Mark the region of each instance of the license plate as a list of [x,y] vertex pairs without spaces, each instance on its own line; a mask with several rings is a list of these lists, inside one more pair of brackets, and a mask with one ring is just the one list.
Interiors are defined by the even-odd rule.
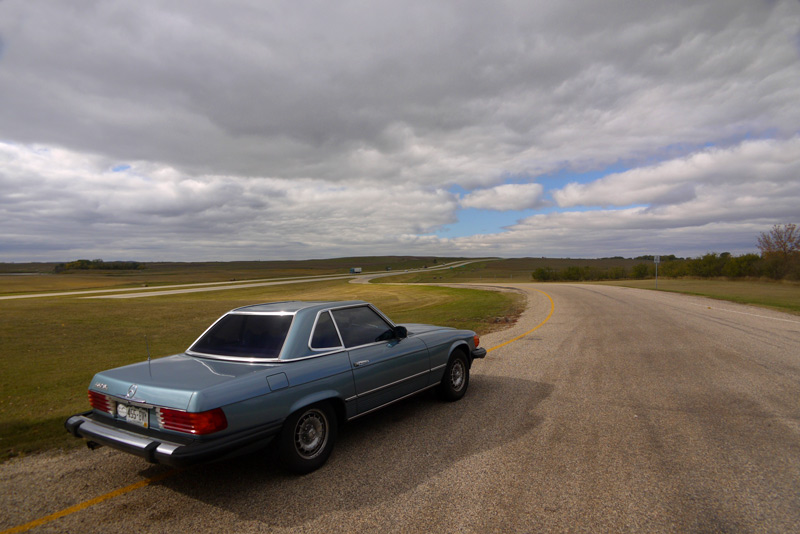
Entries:
[[132,423],[145,428],[148,428],[149,424],[149,413],[147,409],[141,408],[134,406],[129,405],[127,408],[127,414],[126,418],[127,422]]

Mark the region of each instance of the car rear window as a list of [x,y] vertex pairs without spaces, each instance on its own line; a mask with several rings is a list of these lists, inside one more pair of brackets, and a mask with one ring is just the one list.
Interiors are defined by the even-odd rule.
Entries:
[[259,358],[278,358],[293,318],[291,315],[264,315],[228,314],[212,326],[189,350],[193,352],[214,355]]

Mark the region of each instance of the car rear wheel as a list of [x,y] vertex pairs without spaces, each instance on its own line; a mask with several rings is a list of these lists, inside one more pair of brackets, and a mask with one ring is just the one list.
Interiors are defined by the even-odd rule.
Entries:
[[306,407],[294,413],[288,417],[280,434],[279,452],[280,458],[285,467],[294,472],[301,474],[308,473],[317,469],[325,463],[330,455],[336,438],[337,428],[336,416],[328,403],[321,403]]
[[452,355],[445,370],[444,375],[438,389],[439,394],[442,399],[448,401],[455,401],[461,399],[466,392],[469,382],[469,367],[465,356],[459,351]]

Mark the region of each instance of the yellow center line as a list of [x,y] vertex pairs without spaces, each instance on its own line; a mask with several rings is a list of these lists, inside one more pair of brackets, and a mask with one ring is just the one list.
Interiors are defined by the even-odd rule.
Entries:
[[551,296],[543,291],[533,288],[531,288],[546,296],[549,300],[551,305],[549,314],[547,316],[542,322],[535,327],[528,331],[520,335],[505,342],[488,349],[487,348],[487,352],[490,352],[505,346],[514,342],[528,335],[541,327],[550,320],[554,312],[554,302]]
[[35,520],[0,532],[0,534],[11,534],[25,532],[36,527],[82,510],[104,501],[110,499],[163,480],[179,472],[178,470],[171,470],[156,476],[145,479],[125,487],[110,492],[95,498],[86,501],[44,517]]
[[[0,532],[0,534],[14,534],[24,532],[44,524],[85,509],[99,503],[163,480],[179,472],[178,470],[171,470],[153,477],[148,478],[130,485],[110,492],[49,515],[24,524]],[[554,313],[554,302],[551,296],[541,290],[535,289],[537,291],[545,295],[549,300],[551,305],[549,314],[540,324],[528,331],[503,343],[487,349],[487,353],[493,351],[516,341],[530,334],[548,322]]]

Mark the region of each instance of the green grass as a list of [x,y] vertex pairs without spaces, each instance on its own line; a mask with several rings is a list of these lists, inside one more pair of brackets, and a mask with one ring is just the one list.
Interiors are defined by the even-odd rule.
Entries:
[[[158,262],[146,264],[143,270],[111,271],[77,270],[56,275],[52,273],[56,264],[40,263],[16,264],[0,262],[0,296],[36,292],[54,292],[95,289],[120,288],[241,280],[345,274],[353,267],[361,267],[364,272],[383,272],[388,268],[399,271],[452,262],[461,258],[441,258],[408,256],[398,257],[391,256],[387,257],[372,257],[340,258],[319,260],[281,261],[200,262],[190,263]],[[18,276],[22,272],[27,276]]]
[[[703,296],[734,302],[771,308],[796,314],[800,314],[800,284],[791,282],[755,281],[739,280],[733,281],[709,279],[658,279],[658,290]],[[632,280],[609,282],[595,282],[611,285],[648,289],[655,289],[655,279],[647,280]]]
[[490,320],[498,316],[517,316],[524,304],[514,295],[463,289],[355,284],[338,281],[323,282],[133,299],[84,299],[72,297],[25,299],[4,301],[0,309],[0,461],[22,454],[43,450],[78,446],[82,443],[66,433],[62,423],[67,416],[87,409],[86,389],[94,372],[147,359],[145,335],[153,357],[183,352],[213,320],[229,309],[252,303],[292,299],[313,300],[363,299],[374,303],[396,322],[423,322],[471,329],[484,334],[495,326]]

